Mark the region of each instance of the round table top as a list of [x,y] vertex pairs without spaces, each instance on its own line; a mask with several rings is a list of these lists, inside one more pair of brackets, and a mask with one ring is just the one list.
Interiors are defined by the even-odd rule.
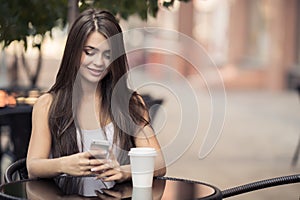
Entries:
[[37,199],[41,200],[70,199],[133,199],[137,200],[144,199],[142,200],[179,199],[205,199],[207,200],[222,199],[221,191],[217,188],[211,185],[205,183],[188,180],[164,177],[159,177],[154,179],[152,188],[134,188],[130,181],[119,184],[105,184],[100,180],[95,180],[94,177],[58,177],[60,178],[50,179],[24,180],[3,184],[0,188],[0,197],[8,199]]

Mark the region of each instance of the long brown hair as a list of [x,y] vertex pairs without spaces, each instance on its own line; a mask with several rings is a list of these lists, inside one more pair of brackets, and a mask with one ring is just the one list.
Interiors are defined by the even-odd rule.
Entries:
[[[49,91],[53,97],[53,101],[49,113],[49,125],[52,137],[52,151],[53,157],[58,157],[72,154],[79,151],[77,142],[76,129],[76,119],[72,110],[72,105],[74,96],[73,89],[80,66],[83,47],[87,38],[91,32],[97,31],[109,39],[112,56],[112,61],[105,76],[99,83],[97,88],[101,94],[101,111],[100,124],[103,128],[108,119],[111,119],[114,126],[114,144],[117,144],[122,151],[118,159],[121,161],[129,149],[135,146],[134,139],[135,133],[141,128],[149,124],[148,111],[141,98],[137,93],[129,89],[127,82],[127,78],[128,66],[121,29],[115,17],[110,13],[106,11],[100,11],[93,9],[88,9],[81,14],[74,23],[70,30],[61,64],[56,78],[56,82]],[[112,107],[112,99],[117,99],[113,103]],[[118,89],[114,90],[117,85]]]

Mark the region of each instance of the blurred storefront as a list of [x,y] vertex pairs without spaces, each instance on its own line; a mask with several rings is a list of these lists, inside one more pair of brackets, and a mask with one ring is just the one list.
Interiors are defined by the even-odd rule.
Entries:
[[237,75],[233,80],[229,80],[229,84],[235,86],[244,85],[248,87],[261,87],[276,90],[285,89],[288,85],[288,74],[293,71],[299,62],[299,46],[297,30],[300,30],[299,21],[300,2],[297,0],[236,0],[231,2],[228,38],[229,38],[228,55],[227,63],[234,66],[238,71]]
[[[300,1],[296,0],[192,0],[186,3],[175,1],[173,8],[168,9],[161,7],[156,18],[149,17],[147,21],[142,21],[136,17],[132,17],[127,21],[121,21],[122,28],[126,31],[136,28],[153,27],[158,27],[183,34],[198,42],[212,60],[217,67],[227,89],[257,89],[280,90],[288,88],[293,88],[300,84]],[[183,57],[167,52],[140,49],[130,53],[129,58],[133,66],[142,65],[146,63],[157,63],[170,66],[180,72],[183,76],[195,78],[196,71],[194,66]],[[67,32],[56,30],[53,35],[53,39],[46,39],[44,46],[44,62],[38,84],[39,88],[48,88],[53,84],[63,51]],[[153,43],[165,43],[175,49],[181,48],[193,57],[199,60],[203,59],[203,55],[189,46],[185,46],[173,35],[163,35],[164,33],[149,39],[147,35],[132,35],[128,42],[133,46],[146,41]],[[15,50],[11,47],[0,53],[0,87],[5,87],[14,80],[8,76],[11,68],[6,68],[4,62],[8,66],[12,65],[12,54],[10,50]],[[24,85],[29,84],[25,73],[20,69],[19,82]],[[28,47],[27,54],[31,62],[36,62],[36,53]],[[154,67],[147,71],[163,78],[167,77],[158,69]],[[157,0],[161,2],[170,0]],[[200,76],[196,76],[197,81]],[[210,75],[210,79],[215,78]],[[206,67],[204,71],[210,67]]]
[[[201,44],[206,50],[220,71],[227,89],[257,89],[280,90],[296,86],[300,77],[298,77],[300,70],[300,42],[299,38],[300,30],[300,0],[194,0],[188,3],[182,3],[172,11],[162,11],[159,15],[156,25],[164,27],[167,25],[171,28],[177,29],[181,33],[185,34],[191,37]],[[189,63],[181,60],[181,66],[176,67],[184,75],[188,77],[194,73],[193,67],[189,67]],[[194,50],[189,52],[197,54]]]

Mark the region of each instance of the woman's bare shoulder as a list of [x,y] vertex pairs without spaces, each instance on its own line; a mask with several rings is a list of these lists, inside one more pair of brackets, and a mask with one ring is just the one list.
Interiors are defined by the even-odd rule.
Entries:
[[34,105],[34,109],[38,110],[43,109],[49,108],[50,104],[51,105],[53,98],[51,94],[50,93],[46,93],[42,95],[37,99],[37,100]]

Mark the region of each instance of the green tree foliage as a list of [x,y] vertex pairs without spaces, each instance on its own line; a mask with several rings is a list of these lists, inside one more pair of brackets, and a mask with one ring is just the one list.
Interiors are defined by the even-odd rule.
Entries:
[[[46,33],[51,31],[53,28],[59,26],[64,28],[67,23],[67,18],[69,10],[68,5],[71,1],[75,1],[75,5],[81,5],[77,8],[81,11],[90,7],[105,9],[111,12],[121,18],[127,20],[130,15],[138,15],[143,20],[147,20],[148,15],[155,17],[159,9],[158,0],[50,0],[45,1],[41,0],[0,0],[0,45],[5,48],[13,41],[19,41],[23,42],[25,52],[27,48],[27,40],[28,36],[32,36],[34,38],[33,43],[33,47],[37,47],[39,50],[39,55],[37,65],[33,73],[27,63],[23,51],[21,55],[21,62],[31,82],[31,87],[36,87],[36,85],[42,64],[42,57],[41,46]],[[168,8],[173,6],[175,0],[164,0],[161,6]],[[15,71],[17,71],[18,67],[17,57],[15,54]],[[191,0],[180,0],[179,1],[187,2]],[[13,81],[17,84],[17,79]]]
[[[45,1],[37,0],[0,0],[0,42],[4,42],[4,46],[8,46],[11,42],[15,40],[24,42],[25,48],[27,47],[26,37],[39,35],[43,37],[47,31],[51,31],[53,27],[58,26],[63,26],[66,24],[67,10],[67,0],[49,0]],[[42,40],[38,40],[35,44],[39,49],[40,47]]]
[[[67,21],[68,0],[49,0],[45,1],[41,0],[0,0],[0,42],[4,42],[4,46],[8,46],[11,42],[15,40],[24,42],[26,49],[26,37],[39,35],[43,37],[47,31],[51,31],[53,27],[58,26],[64,27]],[[126,20],[130,15],[138,15],[143,20],[147,19],[148,13],[155,18],[159,9],[157,0],[80,0],[81,5],[80,8],[81,11],[89,7],[99,8],[108,10],[114,14],[117,15]],[[162,5],[168,8],[173,6],[175,0],[164,1]],[[39,48],[39,40],[35,45]],[[187,2],[190,0],[179,0],[182,1]]]
[[158,5],[157,0],[113,0],[115,1],[107,0],[95,0],[91,2],[90,0],[83,0],[82,3],[82,7],[81,5],[80,10],[84,10],[88,7],[94,7],[103,9],[108,10],[114,14],[119,16],[124,19],[127,20],[129,16],[134,15],[139,15],[142,20],[146,20],[147,19],[147,15],[149,14],[155,17],[157,12],[158,12]]

